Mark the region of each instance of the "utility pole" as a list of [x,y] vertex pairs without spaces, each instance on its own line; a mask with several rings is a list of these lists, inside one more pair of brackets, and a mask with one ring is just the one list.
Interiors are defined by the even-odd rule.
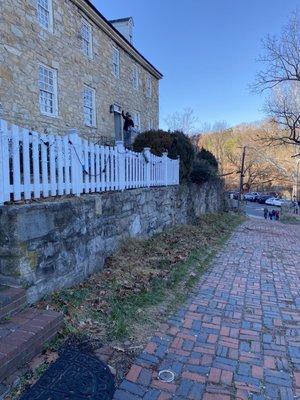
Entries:
[[297,160],[296,179],[296,201],[298,202],[300,201],[299,190],[299,171],[300,159]]
[[246,150],[246,146],[244,146],[243,149],[241,165],[240,178],[240,187],[238,199],[238,210],[240,210],[241,199],[243,188],[244,169],[245,162]]

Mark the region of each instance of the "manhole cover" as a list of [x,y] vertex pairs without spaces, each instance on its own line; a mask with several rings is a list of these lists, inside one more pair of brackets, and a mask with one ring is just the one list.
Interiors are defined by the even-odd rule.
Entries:
[[56,362],[52,364],[35,385],[27,392],[22,396],[20,400],[81,400],[85,399],[94,400],[112,400],[115,388],[114,383],[114,379],[107,365],[106,365],[90,352],[84,351],[77,348],[68,347],[61,352],[60,356]]
[[168,383],[173,382],[175,378],[175,374],[172,371],[168,370],[163,370],[159,372],[158,377],[161,381]]

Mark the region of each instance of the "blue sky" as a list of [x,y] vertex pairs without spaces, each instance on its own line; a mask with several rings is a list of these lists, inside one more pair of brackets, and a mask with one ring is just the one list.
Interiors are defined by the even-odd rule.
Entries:
[[224,119],[231,125],[259,120],[264,116],[261,110],[263,103],[262,96],[250,94],[249,85],[254,79],[259,66],[256,60],[261,51],[261,39],[269,33],[273,35],[279,33],[291,14],[300,4],[300,0],[143,0],[93,0],[94,5],[109,19],[132,16],[135,22],[135,46],[165,75],[161,83],[160,110],[161,126],[164,126],[164,119],[168,114],[191,107],[201,122],[213,123]]

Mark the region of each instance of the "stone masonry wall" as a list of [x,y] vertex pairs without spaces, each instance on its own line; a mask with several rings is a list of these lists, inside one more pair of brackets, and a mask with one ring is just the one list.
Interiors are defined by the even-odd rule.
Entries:
[[187,223],[195,217],[205,213],[214,212],[224,208],[223,186],[204,184],[203,186],[191,185],[130,190],[122,192],[87,195],[81,197],[23,205],[12,205],[0,207],[0,284],[21,285],[27,287],[29,301],[34,302],[45,294],[81,281],[95,271],[102,268],[107,257],[128,237],[148,237],[170,226]]
[[[76,128],[81,135],[93,138],[100,136],[114,136],[114,115],[110,113],[110,105],[118,103],[125,111],[140,112],[142,129],[148,129],[148,120],[152,119],[154,127],[158,127],[159,105],[158,80],[152,75],[152,98],[146,97],[146,79],[148,72],[127,53],[119,47],[120,55],[120,77],[116,78],[112,72],[113,47],[116,45],[110,37],[90,20],[93,31],[93,58],[89,59],[82,53],[80,33],[82,18],[87,16],[70,0],[53,0],[53,8],[54,28],[51,34],[38,25],[36,12],[36,0],[1,0],[0,27],[0,117],[21,126],[42,132],[47,128],[47,132],[65,134],[70,128]],[[41,114],[39,106],[39,63],[57,70],[58,82],[58,117],[49,117]],[[94,88],[96,92],[96,128],[86,127],[83,120],[83,98],[84,84]],[[140,73],[140,85],[137,91],[132,87],[132,70],[134,65],[138,65]]]

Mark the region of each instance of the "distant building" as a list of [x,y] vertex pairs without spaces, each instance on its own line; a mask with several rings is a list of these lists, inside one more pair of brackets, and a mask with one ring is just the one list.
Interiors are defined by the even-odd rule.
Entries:
[[6,0],[1,2],[0,47],[0,117],[22,126],[40,131],[50,131],[54,133],[65,133],[71,128],[77,128],[80,134],[93,138],[104,136],[114,137],[118,139],[122,138],[122,121],[120,113],[122,109],[131,113],[138,129],[145,130],[158,127],[159,119],[159,81],[163,76],[133,45],[133,35],[134,23],[132,18],[127,18],[109,21],[87,0]]

